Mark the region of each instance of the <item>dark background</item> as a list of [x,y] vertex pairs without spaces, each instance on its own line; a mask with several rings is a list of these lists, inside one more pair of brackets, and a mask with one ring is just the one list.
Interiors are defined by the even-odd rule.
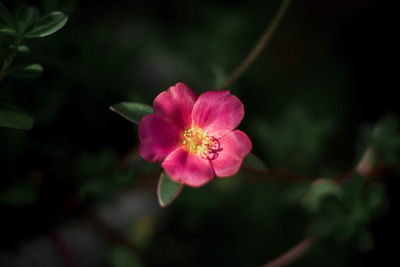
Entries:
[[[54,231],[67,222],[82,219],[94,205],[105,205],[127,190],[143,189],[156,201],[155,189],[159,171],[157,165],[146,164],[137,159],[137,127],[107,109],[112,104],[123,101],[131,101],[149,104],[160,92],[182,80],[199,94],[221,84],[239,64],[255,44],[279,7],[279,1],[1,1],[12,11],[25,4],[38,6],[43,13],[60,10],[69,15],[69,21],[63,29],[50,37],[26,42],[33,52],[25,58],[18,59],[38,62],[44,66],[44,73],[39,79],[27,80],[7,77],[1,82],[0,97],[2,101],[22,107],[35,117],[35,126],[30,132],[0,128],[0,187],[3,191],[23,185],[32,197],[18,204],[0,203],[0,249],[17,256],[21,243]],[[245,103],[246,116],[240,126],[252,139],[254,150],[270,169],[281,169],[309,177],[328,177],[352,169],[359,158],[363,129],[389,112],[398,118],[397,75],[397,46],[393,39],[396,34],[394,9],[387,2],[362,0],[318,1],[293,1],[268,47],[240,79],[229,89]],[[151,235],[141,249],[145,266],[166,266],[257,266],[275,257],[301,240],[309,217],[297,207],[282,204],[279,197],[288,187],[296,186],[296,181],[264,178],[241,172],[233,181],[216,181],[200,189],[186,189],[172,206],[164,210],[155,206]],[[390,208],[370,225],[376,244],[371,250],[360,252],[348,242],[331,243],[315,247],[294,266],[394,266],[399,263],[395,243],[399,236],[399,219],[398,176],[383,176]],[[104,260],[104,266],[111,264]]]

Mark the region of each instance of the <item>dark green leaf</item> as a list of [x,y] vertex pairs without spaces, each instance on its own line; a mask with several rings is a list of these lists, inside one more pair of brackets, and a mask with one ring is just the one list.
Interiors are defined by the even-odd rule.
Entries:
[[0,29],[0,34],[11,35],[9,36],[14,36],[18,33],[15,31],[16,30],[10,27],[5,27]]
[[19,129],[27,130],[32,128],[34,120],[33,120],[32,116],[31,116],[20,110],[7,104],[1,103],[0,104],[0,126],[12,128]]
[[181,192],[183,188],[183,184],[172,181],[168,176],[168,175],[163,172],[162,172],[159,180],[157,192],[159,204],[162,206],[160,207],[165,207],[172,203],[177,197]]
[[31,29],[26,32],[25,37],[28,38],[39,38],[44,37],[50,35],[54,33],[63,27],[66,23],[68,19],[68,17],[61,12],[57,11],[52,13],[41,18],[36,24],[31,27]]
[[30,51],[29,47],[28,47],[25,45],[20,45],[16,47],[16,51],[21,54],[24,54],[29,52]]
[[267,173],[268,171],[267,167],[265,165],[262,160],[252,153],[250,153],[243,159],[242,168],[257,172],[262,173]]
[[23,34],[26,30],[38,21],[40,14],[37,8],[35,7],[22,7],[18,9],[16,16],[16,22],[17,30],[19,34]]
[[23,206],[30,205],[36,202],[38,198],[38,195],[36,191],[33,187],[26,185],[19,185],[4,189],[6,190],[0,192],[0,202],[7,205],[14,206]]
[[148,114],[153,113],[153,108],[150,106],[144,104],[132,102],[120,102],[122,103],[115,104],[111,106],[110,107],[111,110],[117,113],[126,119],[136,124],[138,124],[142,117],[143,117]]
[[113,247],[110,253],[110,262],[112,267],[142,267],[144,266],[140,259],[139,259],[137,255],[127,248],[122,246]]
[[41,65],[37,64],[31,64],[27,65],[23,65],[14,67],[10,70],[10,74],[17,77],[24,78],[34,78],[38,77],[42,74],[43,70],[43,68]]
[[385,209],[385,191],[381,183],[374,183],[369,186],[366,191],[366,205],[370,213],[370,214],[374,215],[378,214]]
[[13,19],[10,13],[6,7],[0,2],[0,21],[9,26],[12,26],[13,24]]
[[325,198],[333,196],[334,197],[339,198],[341,191],[340,186],[331,179],[325,179],[319,179],[314,181],[311,185],[307,194],[304,198],[302,202],[306,209],[312,212],[317,212],[321,205],[321,203]]

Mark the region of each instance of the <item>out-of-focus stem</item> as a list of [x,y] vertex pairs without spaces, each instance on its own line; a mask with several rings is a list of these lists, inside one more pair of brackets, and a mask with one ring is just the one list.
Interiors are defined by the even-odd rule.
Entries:
[[235,82],[245,71],[254,61],[259,55],[269,42],[274,32],[286,11],[291,1],[292,0],[283,0],[283,1],[272,22],[270,23],[260,39],[255,46],[241,64],[231,75],[228,79],[223,85],[216,88],[213,90],[223,90],[227,88]]
[[308,237],[306,238],[305,238],[295,246],[287,251],[286,252],[275,259],[269,262],[262,266],[263,267],[278,267],[285,266],[291,263],[304,254],[310,247],[312,243],[312,238]]
[[10,66],[13,62],[15,58],[16,54],[14,53],[10,55],[4,62],[1,69],[0,70],[0,83],[6,75],[7,73],[7,71]]

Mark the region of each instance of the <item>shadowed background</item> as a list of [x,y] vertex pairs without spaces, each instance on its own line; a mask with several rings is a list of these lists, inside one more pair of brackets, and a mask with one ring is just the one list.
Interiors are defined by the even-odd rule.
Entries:
[[[35,127],[29,131],[0,128],[0,262],[2,266],[48,266],[45,259],[58,266],[128,266],[134,257],[123,245],[95,226],[97,215],[115,227],[117,232],[137,245],[143,266],[258,266],[279,255],[303,238],[310,218],[303,210],[286,199],[286,192],[313,178],[331,177],[353,168],[363,151],[363,131],[388,112],[398,117],[398,100],[393,92],[395,75],[390,63],[395,55],[392,39],[394,17],[382,2],[364,0],[342,1],[293,1],[267,48],[241,78],[229,88],[245,105],[246,115],[239,128],[248,133],[253,143],[253,152],[263,159],[269,169],[292,174],[285,177],[267,178],[244,171],[232,178],[215,181],[199,189],[186,188],[176,201],[165,210],[158,207],[155,190],[160,169],[157,164],[145,163],[138,156],[137,127],[107,109],[112,104],[123,101],[143,102],[150,105],[159,93],[178,82],[184,82],[199,94],[222,84],[253,47],[279,7],[279,1],[77,1],[2,1],[12,12],[22,5],[35,5],[44,13],[59,9],[69,16],[67,25],[51,37],[28,42],[32,52],[26,58],[44,65],[44,74],[38,79],[28,80],[6,77],[0,85],[0,100],[20,106],[35,117]],[[398,175],[383,176],[390,208],[370,224],[375,245],[361,251],[351,242],[326,242],[314,247],[293,266],[362,266],[397,261],[395,247],[390,244],[397,236],[399,201],[396,193],[399,183]],[[79,233],[91,233],[83,242]]]

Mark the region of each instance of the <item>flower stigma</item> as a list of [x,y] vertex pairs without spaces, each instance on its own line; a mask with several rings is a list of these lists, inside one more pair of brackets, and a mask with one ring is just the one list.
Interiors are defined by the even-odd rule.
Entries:
[[218,140],[212,136],[210,136],[204,131],[200,127],[195,127],[190,129],[183,132],[182,141],[182,146],[187,152],[199,155],[203,159],[208,159],[213,160],[218,157],[218,152],[222,151],[222,148],[220,148],[220,144]]

